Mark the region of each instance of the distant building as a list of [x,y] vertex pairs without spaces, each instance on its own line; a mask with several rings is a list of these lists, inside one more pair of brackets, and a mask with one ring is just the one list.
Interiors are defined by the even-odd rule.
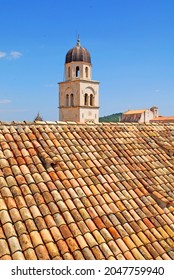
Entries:
[[170,123],[168,122],[173,123],[174,123],[174,116],[159,116],[155,118],[149,121],[151,122],[155,122],[166,123]]
[[34,121],[43,121],[43,120],[39,112],[38,113],[36,117],[35,117]]
[[92,80],[92,67],[90,54],[87,49],[83,48],[80,44],[80,40],[78,38],[76,46],[68,51],[66,55],[65,62],[65,81],[59,83],[59,121],[73,121],[82,123],[91,121],[94,122],[99,122],[99,82]]
[[158,118],[159,114],[159,111],[157,107],[153,106],[153,107],[149,109],[135,110],[128,110],[127,112],[123,113],[121,118],[121,122],[136,122],[140,123],[149,122],[153,119]]

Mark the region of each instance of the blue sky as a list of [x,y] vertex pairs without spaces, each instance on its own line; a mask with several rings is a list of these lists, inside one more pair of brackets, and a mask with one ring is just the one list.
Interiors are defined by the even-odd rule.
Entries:
[[80,34],[81,45],[87,48],[91,53],[93,68],[93,79],[100,81],[100,116],[121,112],[131,109],[139,109],[148,108],[154,105],[158,106],[161,115],[174,115],[174,0],[90,0],[86,1],[58,0],[0,0],[0,120],[7,121],[20,120],[33,120],[39,111],[44,120],[58,120],[58,82],[63,81],[65,55],[76,43],[77,34]]

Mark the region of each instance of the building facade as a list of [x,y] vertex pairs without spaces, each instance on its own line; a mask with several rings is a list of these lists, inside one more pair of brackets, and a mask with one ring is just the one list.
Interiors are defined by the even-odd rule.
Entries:
[[135,122],[142,123],[149,122],[153,119],[158,118],[159,114],[159,111],[157,107],[153,106],[153,107],[149,109],[135,110],[128,110],[127,112],[123,113],[121,120],[123,122]]
[[99,122],[99,82],[92,80],[92,67],[90,54],[87,49],[82,47],[78,38],[76,46],[68,51],[66,55],[65,62],[65,81],[59,83],[59,121],[73,121],[82,123],[91,121],[92,122]]

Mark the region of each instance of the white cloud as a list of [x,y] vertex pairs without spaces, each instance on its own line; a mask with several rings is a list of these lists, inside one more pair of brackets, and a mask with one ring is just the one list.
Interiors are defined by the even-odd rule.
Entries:
[[7,56],[6,52],[4,52],[0,51],[0,59],[6,57]]
[[12,51],[9,56],[11,59],[17,59],[21,57],[22,55],[22,53],[18,51]]
[[0,104],[6,104],[11,103],[11,100],[7,99],[0,99]]
[[21,52],[17,51],[12,51],[8,54],[7,52],[1,51],[0,52],[0,60],[2,58],[11,59],[9,60],[13,59],[17,59],[20,58],[23,54]]

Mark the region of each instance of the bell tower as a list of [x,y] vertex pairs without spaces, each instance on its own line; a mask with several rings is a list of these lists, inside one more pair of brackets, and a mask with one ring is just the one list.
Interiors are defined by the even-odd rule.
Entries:
[[78,39],[76,46],[68,51],[66,55],[65,62],[65,81],[59,83],[59,121],[72,121],[84,123],[90,121],[95,122],[99,122],[99,82],[92,80],[92,67],[90,54],[86,49],[82,47],[80,43],[80,39]]

